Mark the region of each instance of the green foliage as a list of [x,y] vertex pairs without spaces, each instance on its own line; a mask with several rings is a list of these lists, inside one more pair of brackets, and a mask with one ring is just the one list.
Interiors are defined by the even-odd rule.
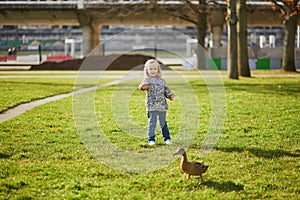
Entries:
[[[162,169],[153,172],[136,174],[121,172],[103,164],[101,160],[93,157],[83,144],[74,123],[71,97],[39,106],[13,119],[0,124],[0,199],[298,199],[300,191],[299,170],[300,151],[299,146],[299,113],[300,109],[299,100],[300,89],[299,84],[299,78],[257,78],[234,80],[224,79],[227,103],[226,108],[226,119],[222,134],[213,150],[206,157],[201,157],[200,148],[209,126],[211,114],[210,96],[205,81],[196,79],[188,79],[195,91],[200,105],[200,125],[195,138],[187,152],[189,160],[198,160],[210,165],[210,169],[203,175],[204,185],[195,177],[188,181],[179,168],[179,159]],[[116,124],[112,117],[110,97],[115,87],[111,86],[98,89],[95,97],[96,115],[102,130],[114,143],[122,148],[134,151],[143,151],[147,150],[146,140],[128,137]],[[43,87],[52,88],[52,95],[72,89],[72,80],[66,80],[51,80],[52,86],[48,81],[35,79],[19,80],[10,80],[9,98],[18,100],[20,97],[12,90],[25,91],[28,95],[26,102],[40,97]],[[129,111],[133,121],[140,125],[147,125],[147,121],[144,104],[145,93],[137,90],[133,93],[129,103]],[[180,114],[179,103],[176,99],[169,103],[168,119],[171,135],[176,133],[180,125]],[[170,89],[176,87],[176,81],[169,80]],[[7,108],[15,104],[5,105],[0,105]],[[161,138],[157,143],[162,143]]]

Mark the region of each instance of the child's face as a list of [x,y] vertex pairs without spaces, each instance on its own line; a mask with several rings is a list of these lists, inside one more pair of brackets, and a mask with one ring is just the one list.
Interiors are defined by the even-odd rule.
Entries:
[[150,77],[152,77],[157,76],[158,72],[158,67],[156,66],[150,66],[148,69],[148,73]]

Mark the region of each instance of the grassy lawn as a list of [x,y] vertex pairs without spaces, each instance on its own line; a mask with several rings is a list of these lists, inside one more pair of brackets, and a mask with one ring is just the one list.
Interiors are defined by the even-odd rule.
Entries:
[[12,78],[8,79],[0,79],[0,88],[1,92],[0,101],[1,102],[0,107],[0,112],[4,111],[19,104],[29,102],[38,99],[72,91],[73,89],[74,80],[66,79],[61,79],[59,80],[55,79],[27,78]]
[[[74,84],[76,78],[77,72],[71,71],[62,72],[54,71],[23,71],[19,72],[11,71],[1,72],[0,76],[13,76],[10,78],[0,78],[0,113],[10,108],[23,103],[31,102],[31,101],[56,95],[70,92],[73,90]],[[102,79],[100,83],[109,81],[114,79]],[[30,76],[30,78],[25,78],[25,76]],[[81,87],[86,87],[89,85],[84,85]]]
[[[300,77],[261,77],[257,78],[241,78],[237,80],[224,79],[226,95],[226,117],[222,133],[212,151],[202,158],[200,150],[204,138],[209,128],[212,107],[210,95],[204,80],[193,78],[187,78],[194,90],[199,106],[199,126],[196,131],[195,137],[187,150],[189,160],[202,161],[206,164],[210,165],[210,169],[203,175],[204,184],[194,176],[189,182],[179,168],[179,157],[170,156],[174,160],[167,165],[154,171],[139,173],[128,173],[117,170],[106,163],[108,157],[95,158],[92,153],[88,150],[79,134],[74,122],[72,106],[72,97],[48,103],[33,109],[13,119],[0,124],[0,199],[299,199],[300,193],[300,145],[299,116],[300,108],[299,99],[300,93]],[[157,150],[165,150],[160,133],[157,129],[157,146],[149,148],[146,144],[146,132],[142,132],[140,137],[128,136],[127,132],[115,122],[113,108],[114,94],[117,86],[110,86],[98,89],[95,93],[95,116],[104,135],[115,145],[121,149],[135,153],[140,152],[147,154]],[[0,92],[2,96],[8,92],[9,100],[1,99],[1,110],[8,108],[17,104],[46,96],[62,93],[72,90],[74,79],[0,79],[2,88],[3,82],[10,90]],[[148,125],[144,106],[145,94],[135,89],[130,95],[128,112],[132,121],[138,126],[142,127]],[[180,97],[169,103],[168,120],[171,136],[176,144],[176,134],[180,128],[181,118]],[[183,92],[182,85],[170,78],[168,82],[171,89],[175,90],[177,97]],[[127,82],[128,87],[136,86],[137,80]],[[42,94],[44,88],[49,88],[49,92]],[[24,100],[21,94],[29,94]]]

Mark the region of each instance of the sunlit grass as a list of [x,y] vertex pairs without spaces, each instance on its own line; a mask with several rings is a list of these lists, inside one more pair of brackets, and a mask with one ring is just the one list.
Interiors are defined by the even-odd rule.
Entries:
[[0,89],[1,93],[0,98],[0,112],[6,110],[19,104],[29,102],[38,99],[58,94],[70,92],[73,88],[74,80],[66,79],[46,79],[34,78],[30,79],[26,78],[10,78],[8,79],[0,79]]
[[[48,97],[56,95],[70,92],[74,90],[74,88],[76,77],[72,77],[68,78],[68,77],[63,78],[51,77],[51,74],[48,74],[49,77],[24,78],[24,77],[19,78],[15,77],[13,78],[0,78],[0,113],[8,109],[23,103],[31,102],[31,101]],[[113,78],[109,79],[101,79],[99,83],[97,81],[95,82],[99,84],[113,80]],[[78,89],[83,87],[87,87],[90,85],[79,85],[75,88]]]

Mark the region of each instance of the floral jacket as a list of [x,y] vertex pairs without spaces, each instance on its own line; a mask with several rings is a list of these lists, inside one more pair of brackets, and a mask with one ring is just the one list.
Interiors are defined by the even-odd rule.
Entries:
[[153,77],[146,78],[140,83],[139,88],[139,89],[144,90],[140,87],[144,82],[148,83],[148,87],[146,90],[147,93],[146,98],[146,107],[147,111],[165,111],[168,109],[168,105],[166,99],[164,98],[170,98],[171,95],[175,95],[169,89],[167,84],[164,79],[157,76]]

